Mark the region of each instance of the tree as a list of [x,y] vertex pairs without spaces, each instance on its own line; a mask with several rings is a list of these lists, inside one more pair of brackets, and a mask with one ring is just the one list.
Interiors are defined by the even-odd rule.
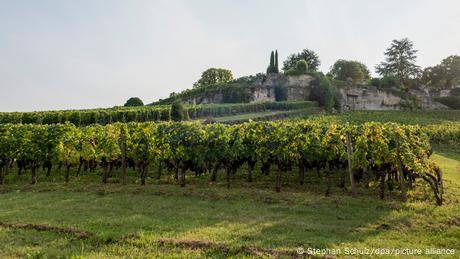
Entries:
[[275,73],[279,73],[278,64],[278,55],[276,50],[276,55],[274,51],[272,51],[270,57],[270,63],[267,69],[267,74]]
[[203,72],[201,78],[194,84],[194,88],[199,88],[206,87],[218,84],[221,84],[229,82],[233,80],[233,75],[231,70],[229,70],[221,68],[210,68]]
[[279,73],[279,69],[278,58],[278,53],[276,49],[275,54],[275,63],[274,65],[276,74],[277,73]]
[[344,60],[342,59],[335,62],[331,69],[330,73],[334,79],[344,81],[352,81],[353,83],[357,83],[362,82],[370,79],[370,75],[369,71],[365,65],[357,61]]
[[388,75],[392,75],[396,76],[400,83],[403,84],[407,83],[409,80],[418,76],[420,72],[420,67],[415,64],[416,63],[417,55],[416,54],[418,51],[414,49],[414,43],[407,38],[399,40],[393,40],[391,45],[384,53],[386,57],[385,62],[381,62],[376,68],[377,73],[383,76]]
[[438,89],[452,88],[454,86],[460,83],[460,56],[453,55],[455,56],[450,56],[446,58],[438,65],[431,67],[427,67],[424,71],[421,78],[422,82],[427,85],[433,88]]
[[303,74],[307,73],[308,71],[308,65],[306,61],[304,60],[300,60],[298,61],[297,61],[296,65],[296,69],[298,73]]
[[334,88],[328,79],[324,75],[320,74],[320,75],[316,77],[314,82],[313,83],[313,87],[310,94],[310,100],[315,101],[317,101],[320,106],[324,107],[327,112],[331,112],[334,107],[336,106],[335,103],[337,101],[335,95],[335,90]]
[[183,105],[181,101],[178,100],[174,102],[171,107],[171,119],[174,121],[180,121],[184,120],[184,109]]
[[308,49],[303,49],[302,52],[295,54],[291,54],[283,63],[283,70],[286,71],[290,70],[295,68],[298,61],[300,60],[304,60],[306,61],[308,65],[308,69],[313,72],[316,71],[319,67],[321,63],[318,55],[313,51]]
[[140,98],[136,97],[132,97],[127,100],[127,102],[123,105],[126,107],[143,106],[144,104],[142,100]]

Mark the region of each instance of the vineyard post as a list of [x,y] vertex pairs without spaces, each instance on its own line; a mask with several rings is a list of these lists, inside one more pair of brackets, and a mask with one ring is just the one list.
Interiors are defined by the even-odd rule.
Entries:
[[305,172],[306,168],[305,167],[305,163],[303,159],[301,159],[299,163],[299,177],[300,185],[303,185],[305,181]]
[[161,178],[162,173],[163,169],[163,166],[161,161],[158,161],[158,166],[157,171],[158,169],[157,174],[157,180],[160,180]]
[[35,162],[32,162],[31,169],[31,184],[36,184],[37,182],[37,178],[36,167]]
[[180,187],[185,187],[186,183],[185,182],[185,178],[186,170],[183,166],[180,171]]
[[121,157],[121,183],[125,185],[127,181],[126,180],[126,133],[124,125],[122,125],[120,131],[120,139]]
[[65,179],[65,183],[68,183],[69,181],[70,175],[70,171],[71,165],[69,164],[67,165],[66,166]]
[[351,141],[351,136],[349,132],[347,132],[346,135],[347,156],[348,160],[348,168],[351,185],[351,189],[352,197],[357,197],[357,189],[354,174],[352,167],[352,162],[351,160],[353,152],[353,149]]
[[399,149],[398,152],[398,171],[399,179],[400,189],[402,193],[402,198],[405,202],[407,200],[407,196],[405,183],[403,171],[403,168],[401,160],[399,153]]
[[2,166],[0,166],[0,185],[4,184],[4,176],[3,178],[4,167]]
[[231,171],[229,166],[227,166],[226,169],[226,175],[227,189],[231,188],[230,187],[230,182],[231,174],[230,170]]
[[285,171],[285,168],[283,166],[279,165],[278,168],[275,180],[275,189],[278,194],[281,190],[281,176],[283,171]]

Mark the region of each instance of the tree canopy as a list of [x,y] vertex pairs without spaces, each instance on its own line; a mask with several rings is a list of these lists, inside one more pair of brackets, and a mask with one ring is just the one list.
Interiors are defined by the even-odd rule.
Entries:
[[301,60],[305,60],[307,62],[309,71],[313,71],[311,72],[317,71],[321,63],[318,55],[312,50],[308,49],[305,49],[301,51],[303,52],[292,54],[283,62],[283,71],[287,71],[291,69],[295,69],[296,67],[297,62]]
[[143,106],[144,104],[142,100],[138,97],[132,97],[127,100],[127,102],[123,105],[126,107]]
[[427,67],[424,71],[421,78],[422,82],[428,86],[437,89],[441,89],[452,88],[452,87],[460,84],[460,56],[453,55],[446,58],[439,64],[435,66],[431,67]]
[[210,68],[205,71],[202,74],[201,78],[194,84],[194,88],[199,88],[217,84],[225,83],[229,82],[233,80],[233,75],[231,70],[220,68]]
[[420,67],[416,63],[417,56],[416,54],[418,51],[414,49],[414,43],[407,38],[404,38],[400,40],[393,40],[390,47],[384,52],[386,59],[385,61],[380,63],[376,68],[377,73],[383,76],[388,75],[393,75],[397,77],[400,83],[404,84],[410,79],[414,78],[418,76],[420,72]]
[[351,81],[354,83],[359,83],[370,79],[370,73],[367,67],[362,63],[357,61],[345,60],[341,59],[337,61],[332,67],[330,73],[334,79],[344,81]]

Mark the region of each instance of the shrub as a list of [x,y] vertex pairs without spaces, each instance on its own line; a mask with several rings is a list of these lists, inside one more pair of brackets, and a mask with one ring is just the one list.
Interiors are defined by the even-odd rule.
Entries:
[[180,121],[184,120],[184,109],[183,105],[181,101],[176,101],[172,104],[171,109],[171,115],[170,115],[172,120],[175,121]]
[[380,87],[381,82],[380,78],[372,78],[370,81],[370,85],[377,87]]
[[123,105],[126,107],[143,106],[144,104],[142,100],[138,97],[132,97],[127,100],[127,102]]
[[287,99],[287,88],[279,85],[275,87],[275,100],[278,102],[286,101]]
[[400,85],[399,80],[395,77],[397,76],[389,75],[385,75],[380,81],[380,87],[382,88],[399,87]]
[[340,102],[336,106],[336,102],[339,102],[335,89],[330,82],[324,75],[319,75],[321,76],[316,77],[314,83],[313,81],[314,86],[310,94],[310,100],[317,101],[320,106],[324,107],[327,112],[332,112],[333,108],[340,106]]
[[308,72],[308,65],[306,61],[304,60],[301,60],[297,61],[296,65],[296,69],[299,73],[304,74]]

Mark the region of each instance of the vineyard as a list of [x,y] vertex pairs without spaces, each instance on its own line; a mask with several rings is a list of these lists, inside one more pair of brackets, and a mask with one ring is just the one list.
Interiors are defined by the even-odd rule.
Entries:
[[[325,191],[328,196],[333,185],[348,188],[353,196],[358,196],[358,187],[379,186],[379,197],[385,198],[386,187],[392,190],[396,185],[402,198],[406,200],[407,190],[425,182],[429,188],[438,205],[443,203],[443,185],[441,172],[430,158],[431,152],[429,137],[419,126],[404,126],[391,123],[340,124],[305,120],[294,122],[253,122],[234,125],[165,122],[161,123],[120,123],[79,127],[70,124],[40,125],[6,124],[0,125],[0,183],[4,183],[15,166],[19,175],[30,173],[31,183],[35,184],[40,178],[50,176],[53,167],[60,168],[66,182],[72,180],[71,172],[76,172],[75,176],[99,173],[101,183],[107,183],[110,178],[118,178],[120,182],[126,183],[126,168],[136,169],[141,185],[146,184],[147,177],[172,177],[182,188],[190,177],[207,175],[211,182],[219,181],[219,172],[224,172],[224,178],[227,188],[231,187],[232,178],[238,173],[245,174],[248,182],[254,181],[254,167],[259,166],[262,174],[275,173],[273,184],[277,193],[281,191],[284,179],[296,179],[297,185],[305,185],[305,173],[315,172],[325,183],[327,187]],[[444,142],[443,128],[430,135]],[[448,135],[446,139],[458,141],[458,135],[454,137]]]
[[[29,112],[6,112],[0,113],[0,124],[12,123],[35,124],[52,124],[69,122],[78,126],[84,126],[94,124],[108,124],[118,122],[137,122],[160,121],[167,121],[171,120],[171,107],[163,104],[158,106],[128,107],[122,107],[107,109],[71,110],[55,111]],[[300,101],[298,102],[269,102],[229,104],[186,105],[185,110],[185,118],[193,120],[196,119],[205,119],[211,117],[219,117],[239,114],[252,113],[256,113],[266,111],[291,111],[316,107],[316,102]]]

